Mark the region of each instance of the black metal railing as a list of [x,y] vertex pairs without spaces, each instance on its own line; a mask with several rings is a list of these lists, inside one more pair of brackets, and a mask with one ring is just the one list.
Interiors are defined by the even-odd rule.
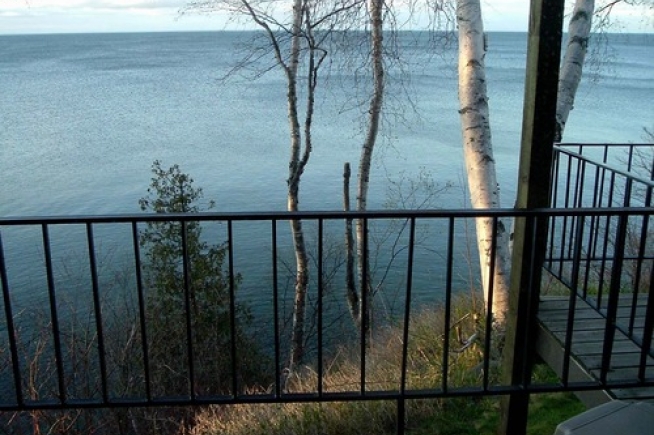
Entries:
[[[616,324],[619,329],[640,345],[650,349],[653,311],[649,307],[644,314],[641,309],[651,300],[654,253],[654,236],[649,214],[638,216],[577,216],[573,218],[562,217],[551,221],[547,269],[556,277],[607,318],[607,322]],[[654,146],[646,144],[607,145],[570,144],[558,147],[555,156],[552,202],[554,207],[567,208],[595,207],[607,209],[637,207],[651,208],[654,183]]]
[[[552,210],[444,210],[347,212],[146,214],[106,216],[0,218],[0,277],[3,315],[0,319],[0,412],[18,411],[235,404],[380,400],[396,402],[397,433],[405,433],[405,403],[417,399],[494,396],[523,392],[574,391],[654,386],[645,355],[650,355],[654,302],[650,245],[651,182],[563,148],[557,148]],[[617,303],[623,294],[647,298],[642,335],[630,334],[642,347],[644,357],[633,376],[614,379],[607,377],[610,367],[604,364],[598,381],[533,383],[531,373],[525,373],[520,384],[506,384],[493,372],[495,339],[487,304],[479,301],[478,262],[470,252],[475,249],[474,222],[481,217],[491,218],[496,229],[502,220],[531,219],[534,231],[547,220],[550,230],[545,268],[607,315],[607,330],[615,331]],[[291,374],[285,372],[293,314],[294,260],[289,234],[289,221],[302,219],[311,267],[302,366]],[[369,300],[363,291],[362,310],[370,310],[371,327],[351,321],[345,294],[345,275],[342,243],[346,220],[362,219],[366,230],[365,275],[373,289]],[[178,232],[178,245],[156,254],[141,236],[148,228],[161,223]],[[397,326],[396,365],[379,377],[375,368],[388,362],[376,347],[388,324]],[[353,361],[349,381],[331,382],[329,364],[346,348]],[[426,349],[415,344],[421,339],[417,321],[427,309],[439,311],[429,326],[437,332]],[[457,359],[468,352],[478,358],[479,376],[457,374]],[[426,380],[418,369],[418,357],[439,368],[439,375]],[[614,332],[606,332],[604,356],[611,354]],[[153,267],[154,255],[169,256],[164,268]],[[188,236],[198,225],[204,230],[201,241]],[[459,295],[470,295],[462,312]],[[524,352],[536,338],[527,333]],[[495,257],[496,244],[491,245],[491,258]],[[635,233],[636,245],[628,244]]]
[[[481,216],[495,220],[510,218],[565,220],[575,223],[578,229],[585,220],[614,219],[642,219],[651,212],[650,208],[630,208],[545,210],[526,211],[504,210],[395,211],[356,213],[333,212],[279,213],[202,213],[191,215],[142,215],[87,217],[9,218],[0,219],[0,259],[4,315],[2,344],[4,364],[2,379],[4,391],[0,411],[43,409],[217,404],[371,400],[395,400],[399,403],[411,399],[468,396],[500,395],[524,389],[535,392],[654,385],[653,379],[644,377],[612,382],[573,383],[545,385],[504,385],[487,370],[477,379],[459,385],[447,375],[457,348],[452,305],[457,292],[467,292],[452,277],[463,272],[457,268],[467,243],[459,231]],[[402,264],[393,265],[394,275],[402,275],[398,315],[387,320],[402,326],[401,362],[397,372],[381,386],[370,380],[370,367],[375,364],[373,346],[362,339],[358,347],[358,380],[350,385],[326,386],[324,361],[331,351],[327,337],[342,336],[342,329],[330,335],[329,327],[343,328],[345,313],[334,313],[340,308],[326,304],[325,262],[326,228],[339,225],[347,219],[363,218],[371,233],[396,220],[408,223],[408,232],[403,238],[406,248]],[[143,226],[153,222],[175,222],[183,232],[190,223],[218,224],[226,230],[226,297],[225,350],[228,355],[223,375],[227,382],[215,390],[205,389],[201,382],[207,375],[197,357],[203,353],[193,329],[198,324],[192,308],[190,270],[195,265],[183,258],[178,302],[182,308],[178,348],[169,352],[185,360],[170,379],[173,390],[161,391],[161,366],[171,365],[155,347],[174,343],[155,343],[157,312],[149,314],[147,300],[151,295],[141,276],[145,261],[138,238]],[[282,229],[290,219],[302,219],[306,227],[316,229],[317,275],[312,290],[316,304],[313,350],[307,354],[306,363],[316,375],[314,385],[297,391],[284,387],[284,358],[288,344],[282,329],[281,306],[290,303],[281,290],[285,270],[280,259]],[[248,326],[273,334],[266,351],[272,360],[267,378],[272,388],[257,392],[247,390],[241,370],[245,365],[239,345],[238,305],[248,303],[236,290],[237,270],[247,274],[237,260],[235,239],[252,236],[254,227],[268,227],[269,244],[263,249],[258,245],[259,259],[249,251],[250,260],[271,270],[269,283],[259,282],[258,292],[268,291],[264,298],[272,301],[270,311],[254,313],[257,324]],[[411,359],[412,321],[420,304],[437,304],[444,312],[441,328],[443,341],[436,359],[445,372],[436,384],[417,386],[406,359]],[[129,230],[129,246],[119,257],[132,263],[134,284],[118,291],[110,286],[100,264],[104,242],[98,234],[107,226]],[[68,250],[66,242],[77,237],[68,231],[75,226],[82,234],[88,280],[74,288],[72,310],[62,308],[63,285],[68,278],[59,276],[53,258],[59,242]],[[11,259],[6,247],[14,229],[23,241],[30,229],[41,233],[41,264],[25,264]],[[74,316],[86,318],[85,361],[69,347],[65,324]],[[481,325],[470,326],[467,336],[476,338],[482,366],[491,367],[493,336],[483,334],[491,329],[489,318]],[[115,338],[108,335],[119,326],[127,330],[132,343],[130,360],[116,362]],[[133,316],[111,312],[106,305],[108,296],[136,300]],[[442,263],[442,281],[416,279],[417,264]],[[22,341],[37,318],[42,322],[38,332],[43,342]],[[42,306],[35,297],[38,269],[43,269],[45,290]],[[33,363],[36,358],[49,370],[37,389]],[[416,234],[423,225],[435,231],[435,237],[423,239],[421,245],[416,245]],[[436,297],[420,302],[415,299],[422,286],[429,285]],[[12,269],[21,265],[33,271],[32,278],[19,283],[20,274]],[[136,385],[130,390],[121,376],[126,370]],[[76,303],[86,297],[91,303],[87,313]],[[354,329],[348,336],[356,341],[361,337]],[[618,232],[627,233],[624,225],[616,226]],[[64,239],[52,237],[59,230]],[[261,261],[267,256],[267,266]]]
[[[598,370],[587,369],[603,382],[612,377],[634,377],[644,379],[651,375],[652,347],[652,329],[654,325],[654,239],[650,222],[650,214],[646,213],[642,215],[584,216],[553,218],[550,223],[550,243],[545,268],[565,286],[569,289],[568,314],[565,328],[563,373],[569,374],[572,349],[579,344],[572,339],[584,328],[576,317],[577,297],[603,317],[603,322],[587,321],[594,325],[592,333],[600,340]],[[557,146],[553,171],[552,206],[568,208],[599,207],[606,209],[640,207],[651,210],[654,172],[654,147],[650,145],[576,145]],[[625,342],[616,343],[625,336],[636,345],[637,352]],[[622,361],[616,356],[623,352]],[[632,362],[625,363],[627,355]],[[617,360],[618,364],[619,370],[614,369]]]

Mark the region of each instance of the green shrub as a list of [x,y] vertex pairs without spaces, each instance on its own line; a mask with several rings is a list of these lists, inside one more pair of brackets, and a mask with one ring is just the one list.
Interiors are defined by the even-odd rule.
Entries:
[[[203,228],[200,222],[157,221],[148,223],[139,236],[144,255],[144,280],[147,291],[147,315],[149,326],[149,340],[156,395],[185,394],[191,389],[188,384],[189,360],[188,326],[191,330],[195,392],[201,395],[233,393],[231,379],[236,375],[242,388],[246,383],[260,381],[265,360],[253,340],[247,333],[251,318],[245,305],[235,303],[234,322],[236,329],[232,330],[230,287],[235,292],[241,279],[236,273],[231,281],[226,266],[227,243],[209,244],[203,237]],[[142,210],[158,213],[195,213],[203,211],[200,204],[203,198],[203,189],[194,187],[192,178],[181,171],[177,164],[165,170],[158,160],[152,166],[153,177],[147,196],[139,201]],[[233,340],[240,351],[237,357],[238,373],[232,373],[232,350]],[[212,209],[215,205],[211,200],[206,209]]]

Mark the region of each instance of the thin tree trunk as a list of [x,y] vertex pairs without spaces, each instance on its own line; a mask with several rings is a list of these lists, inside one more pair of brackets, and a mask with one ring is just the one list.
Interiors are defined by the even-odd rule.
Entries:
[[[365,211],[367,207],[367,198],[372,156],[378,133],[381,115],[384,89],[383,44],[383,0],[370,0],[369,6],[370,12],[371,36],[371,56],[373,80],[373,92],[369,108],[369,116],[367,132],[363,145],[358,171],[357,206],[357,211]],[[370,277],[368,265],[367,250],[364,244],[364,224],[363,219],[358,219],[356,225],[357,251],[357,263],[359,286],[361,293],[359,314],[361,318],[363,333],[365,334],[370,327],[371,289]],[[363,307],[364,299],[367,306]]]
[[568,42],[559,77],[557,104],[555,141],[560,143],[570,113],[574,105],[574,100],[582,75],[583,66],[587,50],[595,4],[595,0],[576,0],[568,28]]
[[[465,162],[472,206],[477,209],[486,209],[500,207],[500,195],[496,177],[495,162],[493,157],[484,61],[486,50],[486,43],[479,0],[459,0],[457,6],[457,20],[459,28],[459,97]],[[477,218],[476,225],[482,283],[485,300],[488,301],[492,283],[492,313],[494,321],[499,325],[503,324],[508,307],[509,265],[508,234],[502,222],[498,222],[495,232],[492,218]],[[492,251],[495,251],[493,276],[491,276]]]
[[[300,52],[301,33],[303,13],[303,0],[295,0],[293,5],[294,19],[292,30],[290,59],[286,69],[287,79],[287,92],[288,114],[291,138],[288,185],[287,210],[291,212],[298,211],[300,178],[304,169],[305,159],[300,159],[301,143],[301,137],[297,101],[297,75]],[[306,297],[309,273],[308,260],[302,227],[302,221],[293,219],[290,223],[296,260],[296,275],[292,333],[288,370],[291,374],[304,357],[304,329],[306,306]]]
[[[352,219],[346,219],[345,234],[346,262],[346,294],[349,310],[352,318],[355,324],[360,327],[359,297],[356,288],[354,265],[354,244],[352,223]],[[349,196],[351,171],[349,162],[344,164],[343,183],[343,208],[346,212],[350,211],[350,194]]]

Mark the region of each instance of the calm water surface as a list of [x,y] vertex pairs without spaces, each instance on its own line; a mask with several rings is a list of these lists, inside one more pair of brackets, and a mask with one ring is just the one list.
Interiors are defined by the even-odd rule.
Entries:
[[[236,47],[252,35],[235,33],[165,33],[161,34],[125,34],[21,36],[0,36],[0,175],[0,216],[118,213],[138,211],[138,202],[149,182],[149,166],[154,159],[180,164],[224,211],[284,210],[288,146],[283,74],[275,69],[256,82],[237,77],[224,83],[219,80],[240,59]],[[410,46],[405,50],[413,74],[407,87],[418,108],[418,116],[406,109],[407,123],[398,125],[390,115],[384,126],[386,141],[380,150],[373,174],[373,207],[383,205],[385,180],[426,167],[439,182],[460,182],[463,171],[459,126],[454,48],[437,57],[429,49]],[[650,35],[622,35],[611,44],[615,57],[589,80],[583,81],[566,133],[566,141],[641,141],[643,127],[651,127],[654,120],[653,104],[654,37]],[[340,209],[340,179],[344,161],[357,162],[361,140],[359,110],[347,110],[354,76],[348,71],[333,71],[318,95],[314,154],[304,176],[301,206],[305,209]],[[505,206],[513,203],[520,132],[526,41],[525,34],[491,34],[487,62],[493,136]],[[398,76],[391,71],[389,92],[400,97]],[[445,205],[460,206],[459,191]]]
[[[220,211],[284,210],[288,148],[284,76],[276,69],[255,81],[238,75],[227,81],[220,80],[240,58],[235,48],[253,35],[245,33],[162,33],[28,36],[0,36],[0,216],[96,214],[138,212],[138,202],[150,182],[150,164],[157,158],[167,165],[177,163],[203,187],[207,198],[216,200]],[[459,208],[466,205],[462,187],[463,173],[454,48],[436,51],[411,44],[422,35],[406,34],[403,39],[410,79],[396,68],[389,71],[388,115],[372,175],[370,209],[384,206],[387,187],[404,176],[413,177],[423,169],[431,173],[436,182],[459,185],[440,198],[439,206]],[[610,62],[584,78],[566,132],[566,141],[601,142],[642,142],[643,127],[654,127],[654,37],[650,35],[612,36],[610,46]],[[348,160],[356,167],[361,139],[361,109],[357,107],[353,72],[334,69],[319,91],[314,136],[315,150],[302,181],[301,209],[340,210],[342,164]],[[527,35],[491,33],[487,69],[493,139],[504,206],[511,206],[514,200],[520,135]],[[42,247],[38,229],[17,228],[3,231],[10,281],[19,309],[46,297]],[[242,294],[254,297],[262,307],[270,303],[268,295],[261,296],[262,282],[270,281],[269,237],[264,226],[245,228],[237,235],[236,265],[243,274]],[[53,229],[53,253],[61,292],[75,300],[87,286],[88,269],[84,249],[84,228]],[[109,290],[122,269],[130,269],[129,228],[96,228],[105,289]],[[444,274],[443,263],[426,256],[414,281],[422,299],[439,298]],[[464,283],[468,262],[462,259],[456,275]],[[414,113],[400,90],[404,87],[416,108]],[[224,234],[224,228],[216,228],[214,234]],[[342,232],[334,230],[338,241]]]

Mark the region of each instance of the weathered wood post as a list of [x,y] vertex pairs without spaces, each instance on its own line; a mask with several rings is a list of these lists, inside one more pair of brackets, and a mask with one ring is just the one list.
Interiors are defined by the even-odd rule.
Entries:
[[[558,79],[560,63],[564,0],[531,0],[521,150],[516,209],[530,209],[548,207],[551,181],[551,169],[556,123],[556,110]],[[509,301],[502,369],[502,385],[520,386],[530,382],[535,352],[535,330],[539,296],[542,265],[544,260],[547,235],[547,218],[517,218],[515,225]],[[526,435],[529,393],[523,390],[502,398],[502,409],[501,422],[498,433],[504,435]]]

